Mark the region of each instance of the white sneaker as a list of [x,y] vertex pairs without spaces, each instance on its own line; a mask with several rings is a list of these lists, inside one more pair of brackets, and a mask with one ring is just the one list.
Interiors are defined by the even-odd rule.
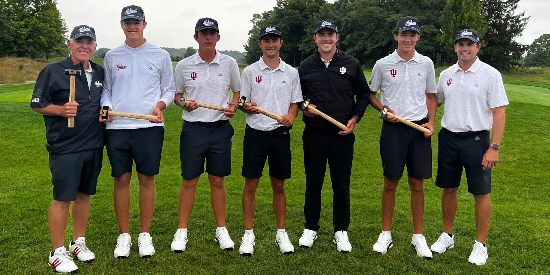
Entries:
[[149,258],[154,255],[155,251],[152,240],[152,238],[148,232],[142,232],[144,233],[140,233],[138,238],[139,256],[142,258]]
[[276,237],[276,242],[282,254],[290,254],[294,252],[294,247],[291,242],[286,232],[277,232]]
[[229,251],[234,249],[234,243],[231,239],[226,228],[224,226],[223,228],[217,229],[216,228],[216,233],[215,240],[218,242],[220,249]]
[[392,238],[391,233],[387,233],[383,232],[382,233],[381,232],[377,241],[373,246],[373,251],[382,254],[386,254],[393,246]]
[[130,253],[130,248],[132,244],[130,235],[127,233],[123,233],[122,235],[121,233],[117,239],[117,243],[113,254],[115,258],[120,259],[125,259],[129,257]]
[[79,237],[79,238],[70,244],[69,249],[70,253],[74,254],[80,262],[81,261],[87,263],[91,263],[95,261],[95,254],[86,247],[85,242],[85,238],[83,237]]
[[171,250],[176,253],[181,253],[186,250],[186,245],[188,241],[187,236],[187,230],[179,229],[178,228],[175,234],[174,233],[174,238],[172,243],[171,246]]
[[435,243],[431,246],[431,250],[436,253],[440,254],[445,252],[449,249],[454,248],[454,233],[452,237],[450,237],[448,233],[443,232]]
[[253,233],[246,233],[246,231],[242,238],[241,245],[239,249],[239,252],[241,256],[250,256],[254,253],[255,237]]
[[416,251],[417,255],[426,259],[432,259],[433,255],[430,249],[427,244],[426,238],[422,235],[420,236],[413,236],[412,239],[411,245],[413,246]]
[[339,252],[344,253],[348,253],[352,251],[352,247],[347,234],[347,231],[337,231],[334,236],[333,242],[336,244],[337,250]]
[[64,247],[60,247],[50,252],[49,259],[49,264],[53,267],[56,272],[65,273],[78,273],[78,268],[73,261],[69,254]]
[[313,244],[314,242],[317,238],[317,232],[312,230],[306,229],[304,229],[304,231],[302,235],[299,240],[299,246],[303,248],[310,248]]
[[472,252],[471,253],[468,259],[469,262],[476,265],[484,265],[486,262],[488,258],[488,254],[487,247],[485,246],[481,243],[477,241],[475,241]]

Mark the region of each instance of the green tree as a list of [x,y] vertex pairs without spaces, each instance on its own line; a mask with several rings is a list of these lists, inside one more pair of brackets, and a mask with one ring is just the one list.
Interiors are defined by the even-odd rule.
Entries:
[[538,38],[529,46],[528,53],[524,60],[525,66],[530,67],[550,67],[550,34],[543,34]]
[[186,58],[196,53],[196,50],[192,47],[187,47],[184,55],[184,58]]
[[98,58],[104,58],[106,53],[111,49],[107,48],[100,48],[98,49],[97,49],[93,56],[93,57]]
[[456,60],[453,47],[457,32],[464,28],[474,29],[482,39],[482,42],[488,26],[486,18],[482,13],[483,6],[480,0],[448,0],[444,7],[443,12],[440,18],[441,32],[438,38],[442,45],[444,50],[449,54],[449,60]]
[[508,70],[513,66],[517,65],[522,56],[528,47],[519,43],[515,39],[521,35],[530,17],[525,17],[525,12],[515,14],[520,0],[482,0],[483,6],[483,13],[486,17],[489,24],[489,27],[483,39],[483,50],[480,56],[481,59],[499,70]]

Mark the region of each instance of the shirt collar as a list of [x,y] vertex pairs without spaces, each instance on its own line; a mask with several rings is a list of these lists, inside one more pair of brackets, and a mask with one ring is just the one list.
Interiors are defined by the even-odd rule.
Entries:
[[[206,63],[200,56],[199,53],[198,49],[194,55],[194,60],[195,64]],[[212,62],[210,63],[220,64],[221,55],[216,49],[216,54]]]
[[[397,50],[394,50],[394,52],[392,54],[393,59],[394,63],[399,63],[400,61],[407,62],[407,61],[402,58],[397,52]],[[411,60],[416,62],[419,63],[419,59],[420,59],[418,52],[415,50],[414,54]]]
[[[262,71],[268,68],[271,70],[271,69],[264,61],[262,57],[260,57],[259,64],[260,70]],[[280,70],[280,71],[284,72],[284,63],[280,57],[279,60],[280,61],[278,66],[274,71]]]
[[[476,57],[476,59],[470,68],[464,72],[469,72],[476,73],[478,72],[482,64],[481,60],[478,58],[480,57]],[[460,67],[457,60],[457,63],[455,63],[453,71],[455,72],[459,70],[462,71],[463,71]]]

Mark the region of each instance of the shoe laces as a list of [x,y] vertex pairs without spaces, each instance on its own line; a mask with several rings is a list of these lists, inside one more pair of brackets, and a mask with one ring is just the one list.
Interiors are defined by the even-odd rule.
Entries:
[[391,242],[392,238],[391,239],[391,235],[385,233],[381,233],[378,238],[377,241],[377,243],[384,244]]
[[250,233],[245,233],[242,238],[241,244],[252,244],[254,243],[253,239],[254,241],[254,234]]
[[473,249],[472,254],[474,254],[482,256],[487,257],[487,252],[486,247],[484,247],[482,243],[476,242],[474,245]]
[[437,242],[441,243],[447,245],[445,246],[449,245],[452,239],[447,233],[442,233],[438,239]]
[[182,231],[178,230],[174,236],[174,241],[187,241],[187,234]]
[[117,248],[120,247],[128,247],[130,246],[130,242],[126,240],[125,236],[122,235],[118,237],[116,246]]
[[280,242],[278,243],[291,243],[291,242],[287,233],[285,232],[281,232],[283,233],[278,233],[277,236],[278,238],[276,239]]
[[315,235],[315,231],[306,229],[303,233],[302,236],[303,237],[313,238]]
[[223,229],[217,229],[216,234],[218,239],[230,239],[229,233],[228,232],[226,228],[221,228]]
[[413,237],[414,241],[414,244],[415,248],[423,248],[428,249],[428,247],[426,239],[424,236],[421,236],[417,237]]
[[57,257],[62,263],[69,262],[73,262],[73,260],[69,253],[69,251],[64,250],[62,251],[56,251],[53,256]]
[[74,243],[75,246],[79,247],[79,249],[83,252],[90,252],[90,251],[85,244],[85,241],[83,240],[80,241],[78,238]]
[[[349,242],[349,237],[348,239],[347,231],[339,231],[336,233],[341,232],[341,234],[336,234],[335,236],[336,242]],[[338,236],[339,235],[341,236]]]
[[140,238],[138,240],[140,246],[147,245],[152,245],[152,239],[149,234],[140,234]]

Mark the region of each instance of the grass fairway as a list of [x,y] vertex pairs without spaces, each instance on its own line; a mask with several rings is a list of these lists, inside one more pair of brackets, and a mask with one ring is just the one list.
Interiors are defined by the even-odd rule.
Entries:
[[[493,171],[493,212],[488,239],[490,257],[486,266],[471,266],[467,261],[476,234],[473,198],[464,187],[459,190],[459,206],[455,225],[456,247],[430,261],[418,258],[410,245],[412,230],[407,184],[403,180],[398,188],[393,226],[394,248],[385,256],[374,254],[371,249],[381,229],[380,198],[382,175],[378,143],[381,121],[370,107],[356,130],[355,154],[351,179],[351,209],[352,219],[349,232],[354,251],[346,255],[337,252],[332,242],[332,194],[328,177],[325,182],[319,236],[312,249],[297,248],[297,243],[303,228],[303,206],[305,186],[301,136],[303,124],[298,117],[292,131],[293,175],[287,182],[287,230],[296,248],[296,254],[285,256],[280,253],[274,242],[276,225],[271,199],[271,189],[267,177],[262,178],[257,194],[257,208],[254,226],[256,238],[255,254],[250,258],[240,257],[237,251],[244,228],[241,207],[241,196],[244,180],[240,175],[242,160],[242,142],[245,124],[243,112],[239,112],[231,121],[235,129],[233,140],[233,174],[226,179],[227,199],[227,227],[236,245],[236,250],[231,252],[221,251],[214,240],[215,223],[210,204],[210,190],[205,176],[198,182],[196,203],[189,224],[189,241],[187,251],[177,255],[170,251],[170,244],[178,224],[178,195],[181,182],[178,147],[181,124],[181,109],[172,105],[165,111],[166,133],[160,173],[157,178],[157,201],[151,231],[157,253],[151,259],[140,259],[137,250],[137,237],[139,232],[138,185],[135,176],[131,185],[132,196],[130,222],[133,244],[131,258],[117,261],[112,255],[118,232],[112,197],[113,181],[110,175],[110,165],[105,155],[96,195],[92,197],[92,206],[86,237],[90,248],[96,253],[97,261],[90,265],[77,263],[82,274],[381,274],[549,274],[550,244],[549,164],[550,160],[550,139],[547,131],[550,127],[550,89],[507,84],[506,89],[511,102],[507,109],[506,125],[499,164]],[[48,209],[52,199],[52,187],[45,142],[45,129],[42,117],[28,108],[33,84],[17,86],[0,86],[0,148],[1,152],[0,167],[0,274],[53,274],[47,263],[47,255],[51,248],[47,220]],[[425,180],[425,212],[424,233],[430,246],[442,231],[440,202],[441,190],[434,186],[434,179]],[[434,176],[437,166],[437,137],[433,137]],[[439,132],[442,108],[440,108],[436,125]],[[66,236],[67,243],[71,237],[69,232]]]

